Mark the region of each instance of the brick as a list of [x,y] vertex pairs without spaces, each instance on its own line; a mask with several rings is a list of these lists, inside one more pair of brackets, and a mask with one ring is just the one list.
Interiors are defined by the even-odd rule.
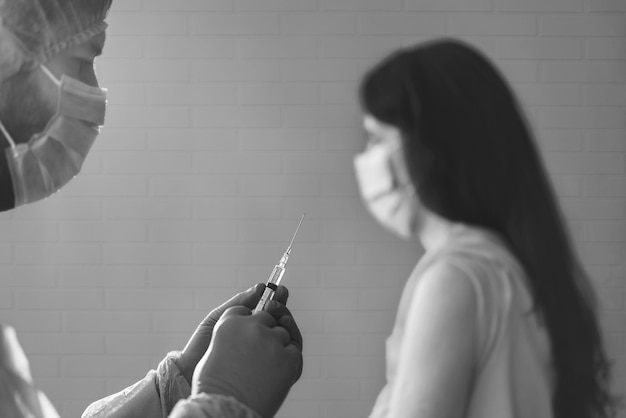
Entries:
[[568,175],[557,175],[553,176],[552,175],[555,191],[558,196],[565,197],[579,197],[581,194],[581,181],[578,176]]
[[[358,355],[374,356],[378,359],[377,362],[382,363],[385,361],[386,339],[389,335],[378,334],[359,335],[358,342]],[[376,394],[383,385],[379,384]],[[390,316],[393,314],[390,312],[385,315]],[[363,388],[364,384],[360,387]]]
[[58,241],[59,236],[58,229],[56,222],[44,221],[10,221],[0,221],[0,242],[51,242]]
[[97,312],[63,312],[63,331],[71,333],[88,333],[90,332],[103,334],[110,333],[144,333],[151,330],[151,314],[146,312],[139,312],[133,307],[132,311],[122,312],[114,312],[101,310]]
[[[251,222],[247,221],[239,223],[239,240],[246,243],[251,242],[257,243],[259,242],[284,243],[286,247],[298,224],[298,220],[292,219],[286,220],[272,221],[267,220]],[[305,219],[298,232],[297,239],[297,243],[308,242],[319,242],[319,232],[320,227],[319,223],[310,219]]]
[[321,358],[321,366],[322,376],[333,378],[366,378],[384,375],[384,364],[381,362],[373,362],[371,357],[353,356],[341,356],[343,357]]
[[[120,81],[112,82],[105,84],[108,91],[107,95],[107,99],[110,103],[114,103],[117,105],[134,106],[139,105],[146,105],[146,95],[144,86],[130,83],[126,83]],[[111,135],[109,131],[119,131],[122,129],[110,128],[108,126],[108,120],[107,122],[107,126],[98,138],[98,145],[103,142],[103,138],[106,131],[107,136]]]
[[179,245],[157,244],[152,243],[143,245],[139,244],[118,244],[113,245],[109,244],[105,245],[103,258],[105,263],[109,265],[146,265],[189,264],[191,261],[191,252],[187,245]]
[[256,176],[248,175],[246,176],[241,176],[239,181],[241,195],[245,197],[298,196],[315,196],[319,194],[319,180],[316,176],[294,175],[289,176],[283,175],[258,175]]
[[16,245],[14,249],[15,253],[15,261],[17,264],[36,265],[57,265],[72,264],[77,265],[94,264],[98,264],[102,262],[102,250],[100,245],[79,244],[24,244]]
[[623,36],[619,38],[595,38],[587,39],[585,43],[586,44],[585,57],[594,60],[626,60],[626,42]]
[[66,222],[61,225],[61,242],[91,242],[95,243],[104,242],[115,242],[120,241],[124,242],[145,241],[146,237],[146,229],[144,223],[132,222],[112,222],[111,221],[98,223],[88,222]]
[[150,365],[146,358],[142,356],[73,356],[62,358],[62,372],[64,377],[76,377],[87,378],[95,376],[102,377],[132,377],[136,378],[145,374],[150,369]]
[[583,45],[581,41],[576,39],[548,38],[513,37],[511,38],[500,38],[496,40],[496,55],[499,58],[512,59],[580,59],[583,55]]
[[399,11],[403,10],[404,6],[403,0],[386,0],[382,2],[378,0],[321,0],[321,9],[331,11],[373,11],[377,12],[390,11]]
[[626,4],[621,0],[588,0],[587,2],[588,10],[592,12],[622,12],[626,11]]
[[85,198],[84,194],[81,198],[75,198],[69,197],[67,191],[68,187],[73,187],[76,182],[83,176],[79,177],[55,195],[55,197],[21,207],[19,211],[10,212],[14,217],[15,220],[29,220],[40,219],[61,221],[64,220],[87,220],[100,219],[102,215],[101,204],[99,200]]
[[175,151],[187,151],[191,152],[202,151],[216,151],[235,150],[237,147],[237,141],[238,133],[236,129],[224,128],[215,128],[175,129],[151,129],[147,131],[147,148],[151,150],[166,151],[170,152]]
[[192,125],[195,127],[262,127],[273,128],[281,126],[281,108],[273,106],[237,107],[233,106],[218,106],[213,107],[195,108],[192,112]]
[[[137,150],[141,150],[145,149],[145,128],[115,128],[107,126],[101,133],[95,146],[97,147],[98,152],[105,151],[116,151]],[[142,94],[142,98],[138,100],[145,101],[145,95]]]
[[15,266],[2,266],[2,276],[0,279],[0,288],[27,288],[31,287],[40,288],[48,288],[56,285],[56,267]]
[[104,336],[97,334],[63,334],[57,333],[53,334],[49,333],[47,334],[43,330],[34,334],[23,332],[19,334],[19,339],[27,355],[36,354],[50,355],[99,354],[104,354]]
[[369,414],[372,408],[371,401],[367,400],[332,400],[328,402],[325,402],[320,406],[321,410],[321,416],[327,417],[350,416],[365,416]]
[[610,175],[590,175],[584,177],[582,181],[583,196],[596,197],[626,197],[626,179],[624,176]]
[[104,296],[102,291],[98,290],[71,290],[67,289],[59,290],[19,290],[15,292],[16,307],[21,310],[59,310],[63,311],[70,310],[93,310],[102,309],[104,305]]
[[355,355],[357,352],[357,337],[353,335],[331,335],[325,334],[317,335],[308,335],[306,343],[307,356],[319,356],[323,357],[336,356],[344,356]]
[[236,86],[232,84],[218,83],[198,83],[191,85],[187,83],[159,83],[158,85],[148,86],[146,94],[147,102],[151,105],[168,105],[172,106],[177,105],[192,105],[196,106],[203,105],[231,105],[236,103]]
[[243,129],[239,130],[239,148],[243,151],[291,151],[295,150],[304,151],[313,151],[319,149],[318,129],[310,128],[287,129],[289,128],[267,129]]
[[236,219],[277,219],[280,215],[280,201],[273,198],[257,197],[227,198],[222,197],[218,198],[205,198],[199,201],[194,204],[194,219],[217,219],[221,220]]
[[[365,43],[369,38],[361,35],[442,35],[446,33],[446,21],[444,15],[427,15],[420,13],[409,13],[405,12],[391,13],[385,13],[377,12],[375,13],[368,13],[359,15],[358,26],[359,39],[363,39]],[[380,52],[390,52],[400,46],[398,40],[392,38],[387,41],[389,45],[386,51],[383,44],[379,45]]]
[[240,152],[236,153],[224,152],[213,152],[211,153],[198,153],[194,154],[192,163],[193,171],[197,173],[210,174],[231,174],[235,175],[240,173],[247,174],[257,173],[258,174],[277,174],[281,172],[281,155],[274,153],[260,152]]
[[196,242],[231,242],[237,240],[237,223],[231,222],[200,222],[195,220],[193,221],[163,221],[155,222],[149,225],[149,238],[150,242],[178,242],[182,243],[189,242],[195,243]]
[[186,15],[181,13],[169,13],[165,14],[140,12],[142,13],[126,13],[117,15],[114,19],[108,19],[109,25],[108,31],[116,34],[117,36],[122,35],[133,35],[137,36],[156,35],[185,35],[188,31],[188,19]]
[[172,107],[152,107],[148,108],[124,107],[120,106],[112,110],[107,113],[107,122],[109,126],[120,127],[143,127],[147,126],[156,127],[186,127],[190,126],[190,114],[188,110],[184,108]]
[[393,312],[398,305],[402,289],[400,288],[393,288],[380,289],[359,289],[358,296],[358,309],[362,311],[374,311]]
[[564,211],[566,216],[573,219],[592,220],[623,220],[625,216],[624,207],[624,203],[622,200],[610,199],[588,199],[566,198],[564,201]]
[[82,288],[86,287],[90,288],[103,287],[108,288],[115,287],[129,288],[146,286],[146,273],[142,267],[132,266],[64,266],[59,269],[59,281],[64,287]]
[[[198,264],[221,264],[266,265],[270,266],[276,261],[268,261],[277,259],[277,255],[282,254],[285,250],[284,245],[248,245],[241,246],[219,246],[199,245],[195,247],[195,259]],[[323,264],[336,265],[352,264],[354,259],[354,249],[348,245],[326,245],[299,243],[297,256],[293,254],[289,263],[312,265]]]
[[606,36],[622,37],[626,35],[626,29],[621,16],[594,15],[586,14],[581,14],[577,15],[544,15],[540,17],[540,34],[543,36],[572,36],[583,37]]
[[180,290],[164,289],[145,289],[137,290],[128,289],[124,290],[106,290],[106,308],[110,310],[145,311],[174,310],[187,310],[192,308],[193,304],[193,295],[194,291],[191,289]]
[[480,11],[488,11],[492,9],[492,0],[407,0],[405,8],[409,11],[446,11],[450,12],[473,11],[477,12]]
[[312,81],[323,82],[352,81],[359,80],[370,63],[363,60],[357,60],[326,59],[322,60],[287,60],[282,63],[282,79],[285,81]]
[[28,359],[30,364],[31,372],[33,375],[33,379],[37,382],[39,378],[50,377],[56,377],[60,376],[60,360],[55,356],[47,356],[43,355],[35,356],[36,355],[30,356],[29,354]]
[[349,105],[355,107],[359,107],[357,92],[357,87],[354,82],[350,83],[325,83],[321,85],[321,103],[327,105]]
[[318,87],[309,83],[265,83],[263,84],[249,84],[243,85],[238,88],[238,103],[242,105],[311,105],[319,103],[319,98]]
[[308,58],[319,55],[319,40],[314,37],[302,37],[282,38],[257,36],[253,38],[239,38],[236,42],[237,56],[246,59],[295,58]]
[[516,91],[518,92],[522,102],[529,106],[545,105],[550,106],[556,106],[560,105],[567,106],[575,106],[581,104],[581,86],[574,84],[567,84],[563,83],[554,85],[542,84],[520,84],[516,85]]
[[184,337],[164,334],[156,335],[137,335],[122,334],[118,335],[108,335],[106,338],[106,351],[107,355],[141,355],[139,356],[153,355],[163,357],[170,351],[182,349],[187,339]]
[[584,104],[588,106],[626,106],[626,86],[608,85],[587,85],[583,87]]
[[350,196],[354,197],[358,197],[358,192],[355,179],[344,175],[326,175],[321,180],[321,195],[325,197],[346,197]]
[[237,280],[231,277],[238,275],[231,268],[225,267],[195,266],[162,266],[160,267],[152,267],[148,269],[147,285],[152,288],[186,288],[208,288],[213,290],[218,289],[220,291],[222,287],[229,288],[233,295],[239,291],[246,290],[235,286],[230,280]]
[[51,399],[97,399],[97,395],[102,391],[103,384],[96,379],[90,378],[67,378],[62,380],[62,384],[59,384],[59,379],[43,378],[37,381],[38,389],[42,390]]
[[[319,418],[319,402],[314,400],[297,400],[287,399],[276,414],[276,418]],[[309,371],[308,362],[305,371]]]
[[321,41],[321,53],[322,57],[335,58],[380,58],[387,55],[389,51],[399,48],[402,44],[400,38],[388,36],[359,36],[357,37],[341,36],[339,37],[328,37]]
[[551,106],[541,108],[539,124],[543,128],[553,128],[578,129],[597,128],[620,129],[626,127],[626,115],[623,110],[617,107],[561,107]]
[[589,82],[610,83],[623,82],[626,78],[626,64],[622,64],[618,62],[573,61],[573,62],[556,61],[552,62],[543,62],[542,80],[550,83],[569,82]]
[[583,0],[527,0],[523,1],[513,0],[495,0],[495,8],[497,11],[516,12],[582,12],[584,8]]
[[501,60],[499,59],[494,61],[506,78],[506,79],[513,83],[534,83],[540,80],[540,63],[534,60]]
[[262,59],[254,60],[248,59],[245,66],[237,61],[232,61],[216,60],[212,61],[208,60],[197,60],[191,63],[191,81],[210,81],[214,82],[231,81],[245,82],[276,81],[280,80],[281,68],[281,64],[279,61]]
[[349,335],[353,334],[357,335],[364,334],[387,333],[391,330],[393,323],[392,318],[383,317],[377,312],[328,312],[325,318],[324,328],[326,333],[331,334],[345,334]]
[[281,34],[288,35],[339,35],[354,34],[356,31],[356,19],[353,14],[343,13],[294,13],[282,15],[282,21]]
[[323,312],[336,311],[352,311],[357,308],[358,300],[357,293],[352,289],[299,289],[297,293],[299,302],[295,305],[299,311],[316,310],[322,310]]
[[448,33],[455,35],[473,35],[496,36],[532,36],[537,34],[538,30],[538,21],[536,17],[531,15],[501,14],[451,14],[447,17]]
[[103,204],[105,216],[104,217],[109,220],[124,219],[140,219],[144,220],[157,219],[189,219],[192,213],[191,202],[186,203],[182,200],[175,201],[165,198],[150,197],[143,199],[130,198],[108,199]]
[[302,399],[311,399],[311,397],[328,400],[341,400],[354,399],[358,398],[358,380],[354,379],[329,379],[321,378],[319,379],[308,379],[299,381],[297,385],[290,391],[290,397],[297,400]]
[[199,197],[216,196],[233,196],[237,194],[238,186],[237,187],[238,179],[232,176],[218,175],[205,176],[196,175],[192,176],[152,176],[150,180],[149,188],[151,196],[161,197],[172,196],[180,197],[191,196]]
[[152,0],[143,6],[146,11],[167,11],[180,12],[184,11],[187,12],[210,11],[231,11],[233,8],[233,0],[178,0],[175,4],[168,0]]
[[352,164],[353,154],[342,153],[327,154],[321,153],[316,157],[309,154],[295,153],[284,154],[282,168],[284,173],[307,173],[330,174],[342,173],[353,174],[353,168]]
[[602,130],[596,131],[586,131],[586,145],[588,151],[597,152],[623,152],[626,148],[626,130],[616,130],[612,131]]
[[626,239],[626,224],[623,222],[617,221],[619,222],[600,222],[586,223],[584,226],[584,234],[587,241],[613,243],[623,243]]
[[[121,59],[102,60],[99,64],[99,78],[103,87],[112,82],[161,82],[189,80],[191,64],[180,60],[167,60],[163,59],[159,60]],[[107,126],[111,125],[107,122]]]
[[22,336],[31,333],[59,333],[61,330],[61,314],[57,311],[19,311],[15,309],[1,311],[2,324],[10,326],[16,330],[18,338],[23,345]]
[[324,242],[351,242],[355,243],[378,242],[392,242],[396,240],[392,235],[387,233],[379,224],[374,221],[369,220],[361,221],[354,221],[342,219],[335,221],[333,220],[325,221],[321,224],[322,238]]
[[278,14],[265,13],[251,14],[239,13],[235,14],[223,13],[212,13],[208,14],[195,14],[190,17],[190,32],[194,35],[274,35],[280,33],[280,18]]
[[352,107],[344,106],[325,106],[321,107],[313,106],[301,106],[297,108],[293,107],[283,110],[283,116],[285,125],[289,127],[312,127],[316,126],[321,127],[341,127],[354,126],[354,122],[358,119],[358,111]]
[[350,219],[354,217],[361,204],[354,199],[339,196],[337,197],[327,197],[323,198],[319,197],[312,198],[308,197],[302,197],[295,199],[291,198],[285,198],[283,204],[283,212],[287,215],[294,217],[298,217],[301,213],[307,213],[307,219],[340,220]]
[[238,10],[247,12],[252,11],[261,11],[265,12],[278,11],[282,12],[301,11],[316,11],[318,7],[318,3],[317,0],[237,0],[235,7]]
[[536,136],[543,151],[577,152],[582,152],[585,148],[585,144],[584,133],[579,130],[569,129],[547,129],[539,132]]
[[[142,176],[134,175],[116,175],[108,174],[106,175],[83,175],[78,177],[62,191],[68,196],[75,197],[97,197],[101,198],[106,197],[135,197],[147,195],[146,181]],[[100,208],[97,208],[99,217]],[[77,209],[72,208],[72,213]]]
[[[144,51],[142,39],[135,36],[107,36],[106,40],[105,59],[109,59],[113,58],[117,59],[124,58],[128,58],[132,59],[142,56]],[[99,68],[100,56],[96,60],[96,68]]]
[[412,245],[408,245],[404,243],[387,243],[379,244],[361,243],[357,245],[357,264],[375,264],[414,265],[418,259],[416,250]]
[[103,167],[105,173],[118,174],[149,174],[153,173],[160,174],[186,174],[191,173],[191,168],[192,155],[185,153],[147,152],[146,151],[138,152],[129,151],[121,154],[118,153],[104,156]]
[[582,260],[585,265],[607,264],[612,265],[622,264],[624,258],[625,246],[623,245],[616,245],[600,243],[594,243],[592,244],[587,244],[583,246]]

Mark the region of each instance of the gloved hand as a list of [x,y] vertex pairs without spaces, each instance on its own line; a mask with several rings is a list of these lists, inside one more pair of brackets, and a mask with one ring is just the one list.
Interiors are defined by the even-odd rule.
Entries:
[[250,309],[240,306],[229,308],[215,326],[214,335],[208,350],[198,364],[193,375],[192,386],[192,394],[205,393],[231,396],[253,409],[265,418],[273,417],[280,407],[292,385],[300,378],[302,371],[302,337],[297,325],[288,309],[283,305],[275,301],[268,301],[264,311],[252,315]]
[[[211,341],[214,327],[224,312],[228,308],[241,305],[254,310],[265,289],[264,283],[259,283],[243,292],[237,294],[210,312],[202,321],[198,326],[182,351],[181,357],[177,361],[177,365],[185,379],[191,384],[193,372],[198,362],[206,352]],[[274,300],[283,304],[287,304],[288,294],[288,289],[279,284],[274,296]]]

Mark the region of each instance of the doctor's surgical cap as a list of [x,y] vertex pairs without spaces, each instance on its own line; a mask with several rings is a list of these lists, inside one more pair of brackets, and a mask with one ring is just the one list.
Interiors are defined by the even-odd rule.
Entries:
[[0,82],[23,69],[33,69],[37,64],[45,62],[63,50],[79,44],[104,31],[107,25],[104,21],[113,0],[0,0]]

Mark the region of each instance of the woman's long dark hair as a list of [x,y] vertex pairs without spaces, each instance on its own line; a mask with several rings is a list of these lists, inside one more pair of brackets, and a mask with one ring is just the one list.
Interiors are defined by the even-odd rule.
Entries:
[[544,321],[549,332],[556,379],[552,406],[555,418],[602,418],[614,416],[616,401],[609,392],[610,367],[597,319],[597,302],[591,283],[572,248],[555,195],[530,131],[510,87],[490,62],[472,47],[457,40],[443,39],[394,52],[367,73],[360,86],[360,99],[364,111],[382,122],[396,127],[402,132],[407,165],[420,201],[432,211],[447,219],[488,228],[501,236],[525,269],[534,301],[534,309]]

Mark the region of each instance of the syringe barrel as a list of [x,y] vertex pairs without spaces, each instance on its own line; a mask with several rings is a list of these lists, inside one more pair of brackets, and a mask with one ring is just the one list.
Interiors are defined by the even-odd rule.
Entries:
[[[264,307],[267,301],[271,299],[275,292],[275,288],[279,285],[283,275],[285,271],[285,268],[279,264],[275,266],[266,283],[266,287],[261,298],[258,303],[253,313],[261,311]],[[269,283],[272,286],[268,286]]]

